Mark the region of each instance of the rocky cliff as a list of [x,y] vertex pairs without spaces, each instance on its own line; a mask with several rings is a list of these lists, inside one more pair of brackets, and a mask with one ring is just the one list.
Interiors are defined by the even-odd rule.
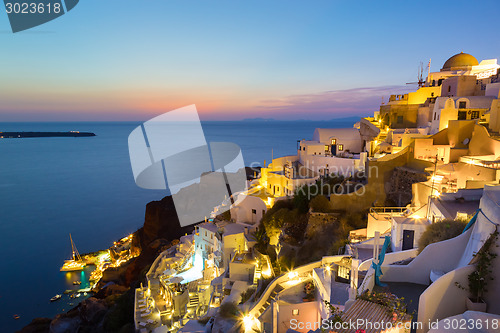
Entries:
[[109,332],[134,332],[133,315],[133,289],[137,287],[143,278],[146,271],[159,253],[170,246],[180,237],[193,231],[194,226],[184,227],[180,226],[172,198],[168,196],[159,201],[153,201],[147,204],[144,223],[143,227],[135,232],[132,244],[133,251],[140,251],[140,255],[121,267],[110,272],[105,271],[102,280],[99,285],[100,291],[93,297],[82,302],[76,307],[66,313],[60,314],[53,318],[38,318],[18,332],[25,333],[38,333]]

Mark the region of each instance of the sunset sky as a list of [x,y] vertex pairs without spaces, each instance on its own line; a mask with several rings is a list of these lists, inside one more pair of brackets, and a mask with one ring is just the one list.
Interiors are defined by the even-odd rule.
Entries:
[[195,103],[203,120],[234,120],[259,117],[289,120],[298,119],[318,120],[371,114],[388,95],[416,88],[404,84],[416,80],[418,65],[432,58],[432,71],[439,70],[446,59],[461,51],[472,54],[479,60],[500,57],[499,31],[490,27],[497,17],[498,2],[494,1],[400,1],[268,0],[82,0],[72,11],[53,21],[28,31],[12,34],[5,11],[0,16],[0,37],[2,45],[0,76],[0,121],[145,120],[172,109]]

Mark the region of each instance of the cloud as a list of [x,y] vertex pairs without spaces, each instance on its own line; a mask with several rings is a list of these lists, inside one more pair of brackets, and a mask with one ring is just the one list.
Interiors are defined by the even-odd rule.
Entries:
[[416,90],[414,86],[382,86],[380,87],[368,87],[351,89],[327,91],[313,94],[304,94],[287,96],[283,98],[264,100],[256,107],[258,111],[280,119],[284,116],[295,118],[304,118],[304,116],[320,119],[325,119],[336,118],[344,116],[365,115],[369,115],[378,109],[383,97],[385,103],[391,94],[401,94]]

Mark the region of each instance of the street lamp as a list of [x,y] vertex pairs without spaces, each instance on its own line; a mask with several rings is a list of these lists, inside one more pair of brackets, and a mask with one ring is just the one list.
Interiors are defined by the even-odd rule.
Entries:
[[245,333],[246,332],[255,332],[255,330],[254,328],[260,329],[260,323],[258,319],[253,316],[249,314],[242,316],[241,320],[243,324]]

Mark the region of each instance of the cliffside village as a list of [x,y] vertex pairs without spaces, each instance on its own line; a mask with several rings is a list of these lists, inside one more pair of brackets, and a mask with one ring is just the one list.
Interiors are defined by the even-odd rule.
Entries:
[[[489,281],[488,290],[482,297],[487,308],[472,308],[467,305],[467,292],[455,284],[467,285],[468,276],[474,269],[476,255],[495,234],[500,222],[500,69],[496,59],[479,61],[470,54],[460,53],[448,59],[439,71],[429,72],[426,78],[419,81],[416,91],[400,95],[393,95],[370,117],[363,118],[351,128],[317,128],[309,141],[297,137],[297,155],[278,157],[261,169],[259,177],[248,182],[248,190],[233,195],[190,234],[183,236],[178,244],[159,254],[146,275],[147,282],[135,291],[134,319],[137,332],[320,332],[322,328],[332,332],[410,332],[413,324],[415,332],[453,332],[444,326],[446,318],[482,321],[484,332],[499,332],[500,310],[500,278]],[[304,186],[315,184],[332,174],[346,177],[341,190],[324,194],[333,209],[368,211],[366,228],[350,231],[348,243],[338,255],[329,256],[283,273],[275,270],[268,255],[257,250],[255,233],[265,213],[279,201],[289,199]],[[417,251],[419,239],[429,226],[444,219],[468,221],[466,229],[457,237],[428,245],[422,252]],[[411,301],[415,311],[413,319],[406,313],[384,310],[386,306],[365,296],[384,287],[389,288],[396,298]],[[225,304],[237,304],[237,323],[221,315]],[[283,234],[268,240],[279,255]],[[500,263],[497,259],[491,267],[494,276],[500,276]],[[368,326],[382,322],[403,324],[374,328]],[[341,323],[363,322],[365,326],[343,327]],[[364,176],[364,182],[355,181],[356,173]],[[310,210],[310,214],[329,215]],[[229,210],[230,216],[220,213]]]

